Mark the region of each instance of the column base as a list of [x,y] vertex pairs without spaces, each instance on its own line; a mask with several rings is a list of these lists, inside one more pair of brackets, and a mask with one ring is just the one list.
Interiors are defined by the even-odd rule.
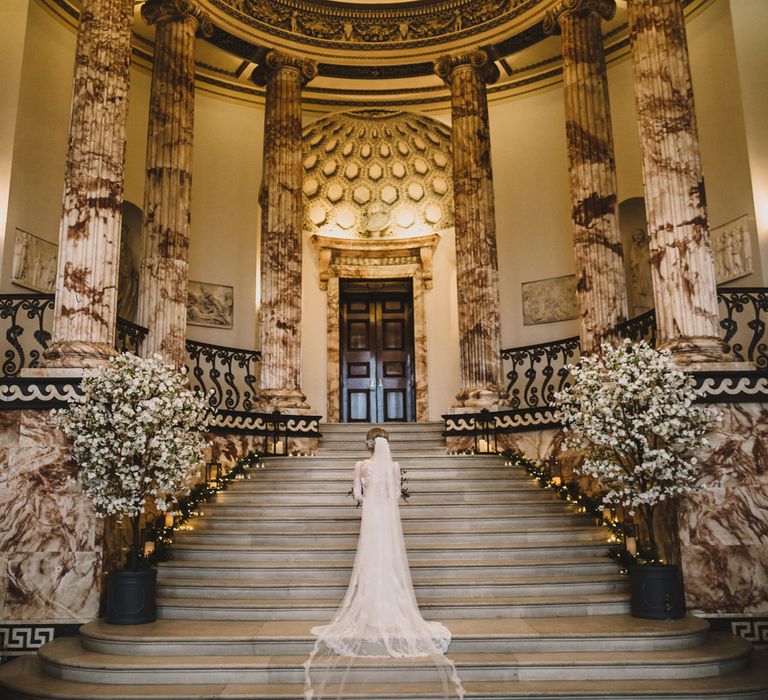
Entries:
[[55,343],[43,353],[42,369],[49,368],[97,368],[106,365],[111,358],[119,354],[112,345],[83,341],[63,341]]
[[295,412],[308,411],[310,407],[306,400],[306,396],[298,389],[262,389],[257,393],[256,398],[257,407],[259,412],[272,412],[276,410],[283,412]]
[[699,337],[680,337],[659,342],[658,349],[665,349],[670,351],[673,362],[683,368],[689,369],[691,365],[709,365],[713,363],[727,363],[736,361],[734,357],[725,352],[723,341],[718,337],[703,336]]
[[457,395],[451,410],[457,412],[472,412],[487,409],[492,411],[497,410],[502,410],[509,407],[509,398],[507,392],[500,387],[491,385],[492,386],[471,387],[466,389],[462,389]]

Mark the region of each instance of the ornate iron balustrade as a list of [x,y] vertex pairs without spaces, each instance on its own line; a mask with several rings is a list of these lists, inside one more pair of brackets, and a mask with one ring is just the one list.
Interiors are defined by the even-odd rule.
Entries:
[[17,376],[23,368],[38,366],[43,353],[51,339],[49,316],[45,313],[54,307],[54,295],[42,294],[1,294],[0,299],[0,320],[6,327],[2,349],[3,353],[2,376]]
[[[550,404],[554,394],[568,384],[569,374],[566,365],[576,362],[580,356],[579,338],[574,336],[560,340],[502,350],[502,361],[511,361],[511,367],[506,373],[512,409],[544,408]],[[766,334],[766,317],[768,313],[768,288],[729,287],[718,289],[720,320],[726,350],[742,361],[754,362],[758,369],[768,369],[768,338]],[[618,328],[620,336],[636,341],[645,340],[655,347],[656,341],[656,321],[654,309],[621,324]]]
[[[38,367],[43,354],[51,342],[52,316],[55,296],[51,294],[4,294],[0,295],[0,320],[5,328],[4,338],[0,339],[3,355],[2,376],[9,377],[18,376],[22,369]],[[147,329],[119,317],[116,324],[115,346],[118,351],[138,354],[141,343],[147,333]]]
[[199,388],[209,395],[209,405],[213,408],[231,411],[252,411],[255,405],[256,383],[256,368],[262,354],[258,351],[241,349],[186,340],[187,362],[191,385]]
[[148,329],[144,327],[124,319],[118,317],[116,323],[116,327],[115,346],[118,352],[127,352],[138,355],[143,341],[148,333]]
[[566,339],[502,350],[502,360],[511,360],[512,366],[507,375],[511,407],[515,409],[549,405],[553,399],[554,394],[565,386],[569,376],[567,365],[578,360],[580,353],[578,336],[574,336]]
[[768,311],[768,288],[731,287],[717,290],[720,309],[720,325],[724,333],[723,338],[727,350],[739,360],[754,362],[758,369],[768,369],[768,343],[766,337],[766,321],[764,316]]

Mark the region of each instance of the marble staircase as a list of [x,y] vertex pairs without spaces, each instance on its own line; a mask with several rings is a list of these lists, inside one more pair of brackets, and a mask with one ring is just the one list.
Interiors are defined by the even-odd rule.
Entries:
[[[627,580],[607,557],[606,532],[543,489],[518,468],[505,467],[500,457],[446,457],[440,424],[389,425],[393,453],[406,471],[413,497],[401,510],[417,596],[424,616],[443,621],[454,633],[449,655],[455,662],[470,698],[718,698],[768,698],[768,658],[734,636],[711,633],[706,622],[690,617],[675,621],[642,621],[629,617]],[[61,638],[43,647],[36,658],[23,658],[0,668],[0,698],[196,699],[201,698],[301,698],[303,663],[312,647],[311,622],[330,619],[346,588],[354,555],[361,512],[348,494],[354,462],[364,456],[363,439],[367,426],[326,425],[318,457],[274,459],[218,496],[175,542],[170,560],[159,565],[159,620],[151,625],[120,627],[96,621],[83,626],[79,638]],[[383,662],[372,660],[355,667],[355,674],[378,679],[359,698],[429,698],[420,683],[427,672],[417,661]]]

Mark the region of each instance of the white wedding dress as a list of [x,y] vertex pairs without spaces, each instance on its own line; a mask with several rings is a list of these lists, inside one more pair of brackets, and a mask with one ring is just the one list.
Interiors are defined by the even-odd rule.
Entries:
[[388,683],[403,682],[403,672],[386,674],[386,662],[359,662],[368,659],[422,659],[410,665],[418,666],[420,685],[426,697],[463,697],[463,691],[454,664],[443,655],[452,640],[449,630],[439,622],[427,622],[421,617],[412,583],[399,512],[401,489],[399,465],[392,460],[388,441],[378,436],[375,440],[373,457],[356,465],[353,493],[362,503],[362,516],[358,545],[349,587],[340,606],[329,624],[311,629],[318,638],[305,666],[305,698],[365,696],[366,688],[372,693]]

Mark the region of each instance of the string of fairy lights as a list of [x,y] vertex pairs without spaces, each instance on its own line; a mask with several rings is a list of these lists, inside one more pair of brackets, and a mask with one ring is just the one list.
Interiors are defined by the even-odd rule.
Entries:
[[173,543],[176,532],[192,529],[188,522],[191,518],[205,514],[200,508],[221,491],[227,488],[231,482],[250,479],[250,468],[264,468],[261,452],[252,451],[239,458],[229,469],[224,470],[220,462],[211,462],[206,465],[206,479],[192,489],[188,495],[182,498],[174,505],[173,510],[159,515],[154,522],[145,528],[143,540],[143,558],[147,567],[167,558],[167,548]]
[[561,477],[552,474],[550,466],[544,462],[527,458],[520,452],[508,449],[501,453],[507,466],[519,466],[525,468],[528,474],[537,480],[542,487],[554,491],[560,499],[571,503],[581,512],[592,516],[597,524],[607,528],[609,533],[608,541],[612,546],[608,555],[617,560],[624,570],[641,559],[642,552],[638,549],[637,526],[630,522],[622,522],[614,508],[604,506],[601,496],[591,496],[583,492],[577,483],[572,481],[564,483]]

